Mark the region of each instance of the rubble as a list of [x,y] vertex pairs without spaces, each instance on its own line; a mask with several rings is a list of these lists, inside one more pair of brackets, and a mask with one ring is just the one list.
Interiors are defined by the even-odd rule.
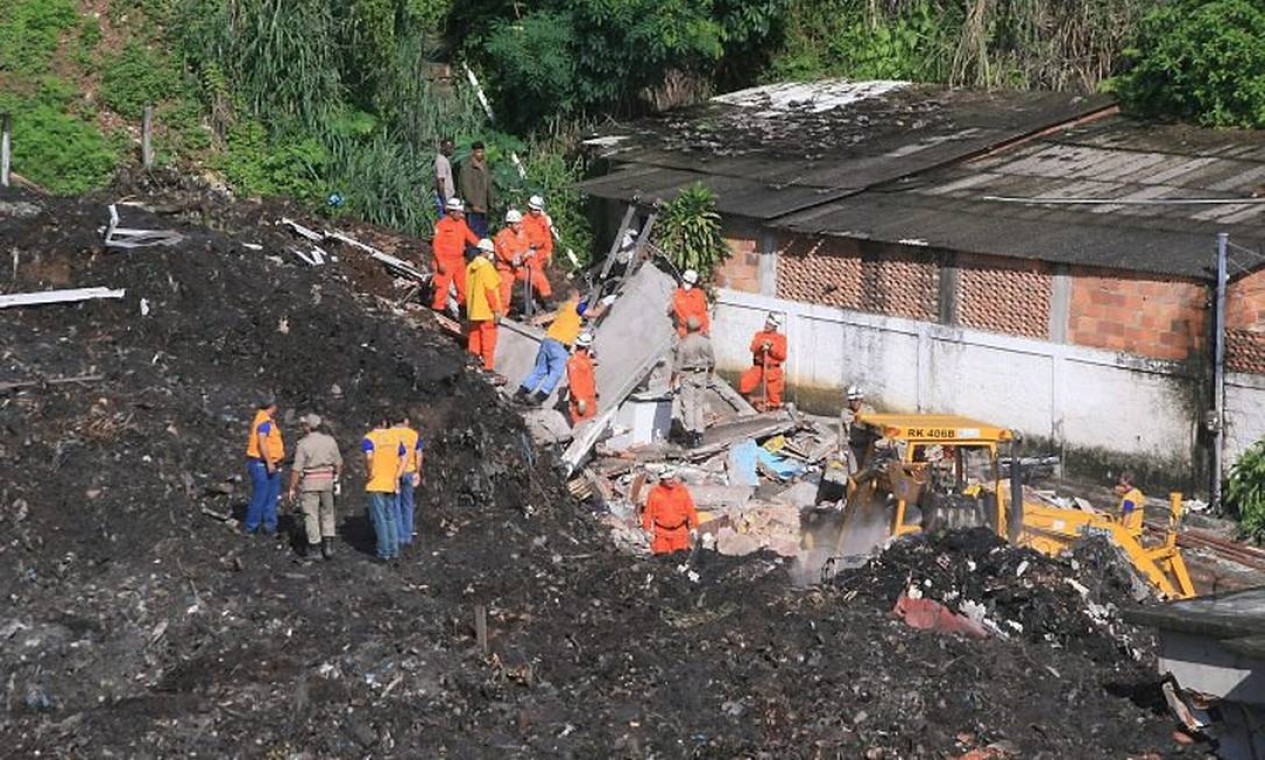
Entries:
[[[8,685],[0,741],[12,756],[177,757],[942,757],[990,748],[1027,757],[1201,756],[1207,745],[1177,746],[1143,637],[1127,652],[1087,614],[1076,580],[1107,613],[1121,601],[1089,576],[1009,549],[931,543],[916,550],[895,545],[861,574],[803,590],[790,586],[790,562],[763,550],[738,558],[703,549],[687,565],[618,550],[612,539],[644,548],[645,537],[629,520],[646,487],[645,468],[631,460],[597,457],[582,469],[591,497],[577,503],[548,448],[534,448],[526,427],[427,312],[394,306],[402,289],[373,257],[347,255],[318,268],[266,257],[294,239],[270,221],[294,211],[265,204],[230,204],[195,188],[143,186],[165,204],[196,209],[175,219],[182,243],[121,253],[100,250],[98,199],[40,199],[45,212],[4,225],[0,243],[24,252],[15,287],[107,280],[127,289],[126,298],[78,308],[17,310],[5,319],[0,381],[102,375],[100,380],[20,389],[0,397],[0,458],[8,465],[0,494],[0,660]],[[252,401],[263,390],[277,394],[290,447],[296,415],[312,409],[325,417],[348,455],[378,404],[407,405],[426,440],[425,478],[419,495],[421,543],[396,566],[375,564],[361,497],[361,469],[351,455],[340,506],[339,551],[329,562],[304,563],[282,539],[244,538],[233,528],[245,502],[241,448]],[[958,587],[1002,626],[1012,619],[1044,634],[973,640],[910,629],[889,613],[916,570],[941,604]],[[739,516],[749,527],[784,525],[801,497],[779,484],[785,503],[757,490]],[[425,253],[416,241],[387,242],[365,228],[354,236],[401,257]],[[725,477],[724,455],[689,457],[696,479]],[[795,422],[788,441],[802,452],[813,425]],[[153,304],[151,318],[135,318],[141,297]],[[189,223],[210,215],[223,234]],[[1026,586],[1039,577],[1055,582],[1052,590]],[[988,571],[975,581],[965,559]],[[949,553],[949,574],[936,561]]]

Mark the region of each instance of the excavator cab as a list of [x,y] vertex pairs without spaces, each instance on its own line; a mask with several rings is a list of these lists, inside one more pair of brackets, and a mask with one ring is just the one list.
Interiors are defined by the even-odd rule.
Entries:
[[[862,414],[855,421],[873,432],[871,443],[848,482],[843,521],[835,548],[838,556],[854,556],[882,544],[886,539],[923,531],[986,527],[1002,537],[1009,536],[1010,484],[1000,476],[999,445],[1015,439],[1011,430],[970,418],[950,415]],[[1170,598],[1189,598],[1195,592],[1176,542],[1177,525],[1181,514],[1181,494],[1172,494],[1170,501],[1170,523],[1161,543],[1149,545],[1108,515],[1023,498],[1017,543],[1053,556],[1063,552],[1086,535],[1102,535],[1116,545],[1137,570],[1161,595]]]

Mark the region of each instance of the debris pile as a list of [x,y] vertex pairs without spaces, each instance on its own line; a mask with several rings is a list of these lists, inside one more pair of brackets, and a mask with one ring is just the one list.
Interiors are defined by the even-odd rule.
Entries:
[[[986,750],[1035,757],[1116,757],[1191,752],[1174,744],[1152,666],[1105,647],[1096,661],[1078,652],[1084,633],[1065,626],[1062,640],[964,639],[910,629],[854,586],[791,587],[787,561],[765,552],[735,558],[702,551],[689,568],[616,551],[599,519],[570,495],[550,453],[533,449],[524,425],[429,316],[395,309],[399,290],[380,262],[341,243],[322,243],[330,258],[317,267],[285,253],[294,235],[272,223],[293,210],[141,187],[147,207],[174,209],[158,218],[133,206],[124,216],[131,229],[172,229],[183,238],[173,245],[104,250],[100,232],[109,199],[42,199],[0,191],[0,200],[37,205],[42,212],[0,219],[0,246],[18,252],[6,292],[95,286],[125,289],[124,298],[6,309],[0,353],[0,450],[7,471],[0,492],[0,667],[7,676],[0,740],[12,756],[219,757],[946,757]],[[330,419],[348,462],[335,558],[306,564],[281,540],[242,537],[230,522],[244,507],[242,447],[253,400],[263,390],[278,395],[289,447],[295,439],[291,413],[313,410]],[[420,495],[420,544],[395,567],[373,562],[354,447],[375,405],[407,405],[426,440],[426,467]],[[613,468],[572,493],[617,505],[637,491],[630,461],[599,457],[587,469]],[[911,570],[899,564],[871,568],[875,588],[905,588]],[[421,252],[412,240],[392,247],[358,229],[350,235],[401,259]],[[1012,600],[995,607],[1025,625],[1039,623]],[[1010,559],[996,559],[998,579],[1015,571]],[[776,498],[762,482],[747,502]],[[628,491],[601,495],[607,481]]]

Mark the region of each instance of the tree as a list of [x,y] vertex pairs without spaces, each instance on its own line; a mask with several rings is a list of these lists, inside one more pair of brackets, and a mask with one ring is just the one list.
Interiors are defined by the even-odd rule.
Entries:
[[1141,114],[1190,120],[1206,126],[1265,127],[1265,9],[1255,0],[1181,0],[1156,7],[1143,18],[1134,46],[1127,52],[1135,65],[1114,84],[1126,107]]
[[721,232],[721,218],[717,211],[714,196],[711,190],[701,183],[696,183],[681,190],[676,197],[665,205],[654,228],[653,238],[656,244],[668,257],[678,270],[695,269],[705,280],[730,255],[731,251]]

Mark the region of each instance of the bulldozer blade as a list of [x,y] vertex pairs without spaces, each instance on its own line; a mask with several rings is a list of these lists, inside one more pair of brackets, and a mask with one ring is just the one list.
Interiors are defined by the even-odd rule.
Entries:
[[845,507],[838,537],[834,545],[834,555],[840,558],[840,564],[847,565],[850,558],[867,558],[886,542],[890,534],[890,517],[885,498],[877,494],[872,482],[854,487]]

